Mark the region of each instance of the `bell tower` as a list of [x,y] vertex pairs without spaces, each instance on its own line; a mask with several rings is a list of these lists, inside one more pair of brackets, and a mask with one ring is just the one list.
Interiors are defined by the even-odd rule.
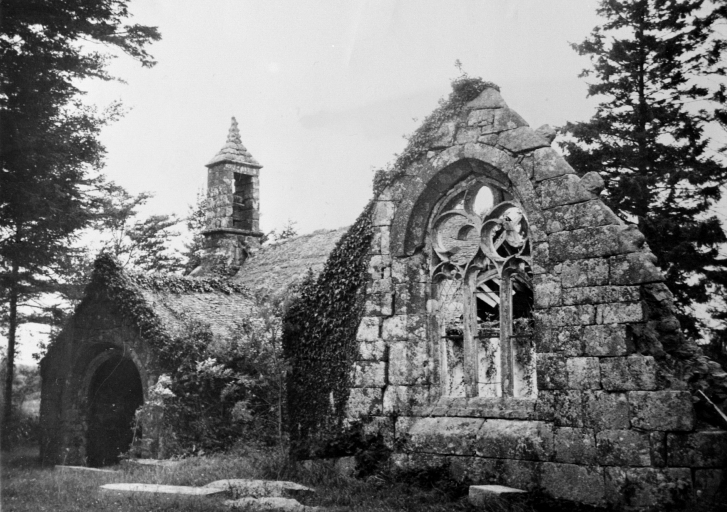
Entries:
[[210,272],[215,270],[227,273],[235,273],[249,256],[259,247],[262,234],[259,229],[259,171],[262,167],[242,144],[237,122],[233,116],[225,145],[207,165],[208,171],[206,225],[204,232],[205,240],[201,266],[194,270],[193,275]]

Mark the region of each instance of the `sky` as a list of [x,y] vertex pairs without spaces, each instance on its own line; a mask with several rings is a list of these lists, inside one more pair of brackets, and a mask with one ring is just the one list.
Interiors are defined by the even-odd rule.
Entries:
[[148,191],[155,194],[145,214],[184,213],[206,183],[206,164],[224,144],[232,115],[238,119],[243,144],[261,164],[261,229],[266,232],[294,221],[300,233],[352,224],[370,197],[374,170],[385,167],[405,147],[405,139],[450,91],[450,80],[460,75],[454,64],[458,59],[467,73],[499,84],[506,101],[534,127],[588,119],[596,102],[586,99],[586,84],[576,75],[589,63],[570,48],[568,43],[581,41],[598,22],[595,0],[365,1],[231,1],[149,0],[130,2],[134,22],[158,27],[163,39],[149,48],[159,64],[147,70],[129,58],[116,58],[109,70],[127,83],[86,82],[80,86],[87,91],[86,101],[101,106],[120,99],[129,111],[125,117],[105,129],[101,137],[108,151],[105,175],[134,193]]
[[[101,108],[120,99],[128,114],[102,131],[101,139],[107,149],[105,175],[133,193],[154,192],[143,215],[175,213],[183,217],[206,185],[206,165],[224,144],[232,115],[237,118],[243,144],[261,164],[261,230],[280,229],[291,219],[300,234],[352,224],[371,196],[374,171],[386,167],[405,146],[406,138],[450,91],[450,81],[460,74],[454,63],[460,60],[464,72],[498,84],[506,102],[535,128],[547,123],[553,126],[591,118],[597,101],[586,97],[586,82],[577,76],[590,62],[573,51],[569,43],[582,41],[601,21],[595,13],[598,0],[148,0],[130,0],[131,22],[158,27],[163,39],[148,48],[159,64],[149,70],[123,55],[111,61],[110,72],[125,82],[86,81],[79,84],[86,93],[85,101]],[[42,334],[25,329],[20,334],[18,363],[28,365]]]

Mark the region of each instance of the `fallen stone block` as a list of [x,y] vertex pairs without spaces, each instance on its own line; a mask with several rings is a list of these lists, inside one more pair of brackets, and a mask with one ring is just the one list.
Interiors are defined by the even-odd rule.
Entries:
[[202,487],[180,486],[151,484],[133,483],[118,483],[116,484],[106,484],[101,486],[101,490],[108,493],[144,495],[148,496],[157,495],[162,495],[186,498],[187,497],[211,497],[224,494],[227,490],[213,487]]
[[315,493],[314,489],[289,481],[262,480],[246,479],[225,479],[208,483],[203,487],[210,488],[222,489],[231,493],[232,497],[236,499],[246,497],[258,498],[261,497],[273,497],[294,498],[311,495]]
[[222,504],[234,509],[242,509],[246,511],[253,512],[281,511],[292,512],[299,512],[320,510],[320,507],[311,507],[303,505],[294,499],[279,497],[272,497],[252,498],[248,497],[235,500],[226,500]]
[[527,497],[528,493],[522,490],[500,485],[474,485],[469,487],[468,499],[473,506],[492,507],[497,510],[501,508],[507,508],[514,503],[523,500]]
[[104,474],[116,474],[120,471],[80,466],[76,466],[56,465],[55,469],[60,471],[67,472],[89,473]]

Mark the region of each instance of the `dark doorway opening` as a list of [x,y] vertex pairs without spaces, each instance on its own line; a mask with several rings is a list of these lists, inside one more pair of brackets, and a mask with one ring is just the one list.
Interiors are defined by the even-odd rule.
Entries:
[[117,463],[121,454],[129,449],[134,437],[132,427],[135,410],[143,404],[143,392],[140,375],[133,361],[116,354],[103,363],[96,371],[92,378],[89,390],[89,416],[87,446],[88,463],[92,468]]

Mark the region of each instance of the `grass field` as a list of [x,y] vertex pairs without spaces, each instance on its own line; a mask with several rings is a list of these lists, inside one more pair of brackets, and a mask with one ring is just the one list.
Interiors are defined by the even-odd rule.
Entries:
[[331,510],[370,511],[461,511],[473,510],[461,490],[435,484],[427,488],[395,481],[381,476],[360,480],[341,476],[333,471],[320,468],[309,470],[288,463],[282,454],[273,452],[250,452],[190,458],[174,468],[138,467],[125,464],[108,468],[118,470],[118,474],[62,471],[39,466],[37,449],[23,448],[2,454],[2,512],[139,511],[172,511],[176,512],[229,510],[217,498],[176,499],[142,498],[135,496],[111,497],[99,490],[99,486],[105,483],[126,482],[200,486],[215,480],[231,478],[257,478],[291,480],[317,489],[316,495],[302,502],[307,505],[324,507]]

